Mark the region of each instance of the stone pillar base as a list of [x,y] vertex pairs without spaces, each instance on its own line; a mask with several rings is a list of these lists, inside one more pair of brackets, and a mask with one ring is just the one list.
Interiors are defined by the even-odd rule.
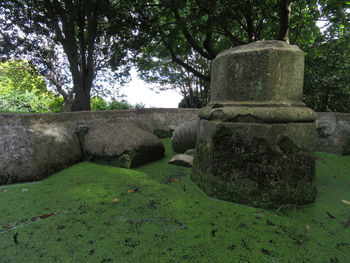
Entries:
[[315,126],[314,122],[299,123],[295,122],[283,123],[235,123],[201,119],[198,123],[198,128],[196,152],[191,178],[202,190],[210,196],[219,199],[241,203],[257,207],[274,208],[289,204],[307,204],[315,201],[316,194],[314,148],[315,132]]

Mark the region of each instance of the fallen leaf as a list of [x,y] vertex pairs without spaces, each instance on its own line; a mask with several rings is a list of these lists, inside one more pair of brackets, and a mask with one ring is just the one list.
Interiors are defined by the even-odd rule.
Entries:
[[310,230],[310,226],[308,225],[306,225],[306,230],[309,231]]
[[5,189],[1,189],[1,192],[7,192],[7,190]]
[[44,214],[40,216],[38,216],[42,219],[44,219],[55,215],[55,213],[47,213],[49,214]]
[[115,198],[111,200],[113,201],[111,202],[119,202],[120,200]]
[[128,192],[131,193],[134,191],[131,189],[129,189]]
[[343,198],[342,202],[345,204],[350,205],[350,201],[344,200]]

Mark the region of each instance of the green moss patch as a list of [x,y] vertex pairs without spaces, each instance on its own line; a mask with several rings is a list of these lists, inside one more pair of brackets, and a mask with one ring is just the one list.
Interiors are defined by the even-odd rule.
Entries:
[[301,207],[281,207],[278,211],[259,209],[209,198],[189,178],[191,169],[182,167],[167,165],[168,160],[175,154],[171,149],[169,139],[165,139],[166,155],[163,159],[132,170],[85,162],[71,167],[37,183],[0,186],[0,262],[172,262],[339,262],[343,263],[350,262],[350,226],[346,228],[346,223],[350,216],[350,205],[345,202],[350,200],[350,157],[320,154],[316,168],[318,188],[318,195],[315,204]]

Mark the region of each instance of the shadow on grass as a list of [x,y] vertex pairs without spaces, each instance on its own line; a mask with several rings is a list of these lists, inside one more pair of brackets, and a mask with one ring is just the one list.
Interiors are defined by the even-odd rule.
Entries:
[[344,157],[319,153],[316,170],[317,172],[318,196],[315,204],[302,207],[283,207],[277,211],[263,210],[209,198],[189,179],[190,169],[166,164],[173,154],[169,139],[165,139],[166,155],[163,159],[131,170],[100,165],[88,162],[80,163],[37,183],[4,186],[0,186],[0,262],[176,262],[350,262],[350,227],[345,227],[350,215],[350,169],[350,157]]

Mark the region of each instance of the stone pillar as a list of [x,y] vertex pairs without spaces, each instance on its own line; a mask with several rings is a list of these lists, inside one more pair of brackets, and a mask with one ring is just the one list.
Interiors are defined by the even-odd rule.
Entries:
[[304,68],[304,54],[297,46],[293,46],[281,41],[260,41],[223,51],[213,60],[211,76],[211,101],[209,105],[201,110],[199,114],[200,119],[198,123],[196,153],[191,178],[205,192],[214,198],[246,204],[257,207],[274,208],[289,204],[307,204],[315,201],[316,194],[314,149],[315,143],[315,123],[316,113],[302,104],[302,92]]

